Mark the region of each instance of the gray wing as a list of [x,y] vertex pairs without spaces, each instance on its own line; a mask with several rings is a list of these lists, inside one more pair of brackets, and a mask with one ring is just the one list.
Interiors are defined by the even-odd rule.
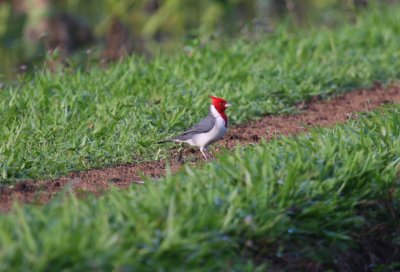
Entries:
[[211,112],[210,112],[207,117],[206,117],[199,123],[193,127],[189,129],[180,135],[173,138],[171,139],[182,140],[184,141],[190,139],[194,135],[196,134],[209,132],[214,126],[215,124],[215,118],[212,114]]

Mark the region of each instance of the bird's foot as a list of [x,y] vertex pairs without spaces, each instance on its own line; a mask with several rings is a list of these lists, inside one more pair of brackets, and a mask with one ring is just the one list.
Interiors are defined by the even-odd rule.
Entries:
[[211,153],[209,152],[204,152],[203,154],[205,161],[208,161],[213,160],[213,157]]

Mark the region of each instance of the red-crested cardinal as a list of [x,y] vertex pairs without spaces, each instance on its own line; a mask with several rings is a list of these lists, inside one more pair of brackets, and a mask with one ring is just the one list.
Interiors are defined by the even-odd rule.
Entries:
[[213,96],[209,96],[212,100],[208,116],[206,117],[196,125],[178,136],[174,137],[158,142],[159,143],[171,142],[186,143],[191,144],[189,145],[200,147],[200,150],[206,160],[210,158],[210,157],[206,152],[209,145],[219,140],[223,137],[227,130],[228,123],[228,119],[225,113],[226,109],[231,106],[228,102],[223,99]]

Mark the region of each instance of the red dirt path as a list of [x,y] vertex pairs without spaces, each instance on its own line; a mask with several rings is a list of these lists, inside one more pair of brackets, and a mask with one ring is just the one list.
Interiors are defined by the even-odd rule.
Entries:
[[[355,116],[357,112],[366,112],[384,104],[400,102],[400,86],[395,86],[384,88],[377,84],[373,88],[366,90],[360,90],[351,92],[323,101],[316,98],[308,102],[297,105],[300,114],[266,116],[259,120],[250,122],[230,129],[227,135],[214,150],[218,151],[221,146],[231,148],[238,144],[242,145],[259,142],[261,138],[269,140],[279,135],[293,135],[307,130],[311,126],[328,126],[343,122]],[[93,193],[97,195],[113,186],[126,189],[131,183],[141,183],[141,175],[156,177],[165,176],[165,161],[154,161],[145,163],[120,165],[80,172],[74,172],[62,177],[53,180],[35,181],[25,181],[9,187],[0,187],[0,212],[6,212],[10,210],[14,201],[25,203],[41,204],[46,203],[64,188],[68,186],[78,193]],[[172,172],[176,172],[182,164],[181,154],[174,150],[169,162]],[[198,155],[198,152],[193,149],[187,149],[184,156],[189,154]]]

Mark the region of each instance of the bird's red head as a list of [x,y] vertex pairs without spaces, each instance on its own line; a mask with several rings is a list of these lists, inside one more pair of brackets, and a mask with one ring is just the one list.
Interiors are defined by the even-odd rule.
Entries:
[[221,98],[219,98],[214,96],[210,96],[210,97],[212,100],[212,104],[216,109],[224,120],[225,122],[225,124],[226,128],[228,124],[228,120],[226,115],[225,112],[226,109],[231,106],[227,101]]
[[224,113],[227,108],[231,106],[227,101],[221,98],[213,96],[210,96],[211,100],[212,98],[212,103],[219,113]]

